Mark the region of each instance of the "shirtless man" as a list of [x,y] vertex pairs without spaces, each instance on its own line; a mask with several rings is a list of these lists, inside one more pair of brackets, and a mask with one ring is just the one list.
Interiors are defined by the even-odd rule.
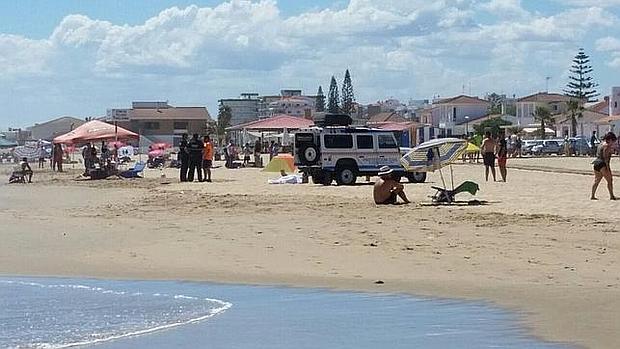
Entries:
[[485,132],[485,137],[482,143],[481,147],[481,151],[483,155],[483,161],[485,168],[485,178],[487,182],[489,175],[489,170],[491,171],[494,181],[496,181],[495,162],[495,156],[496,142],[492,137],[490,131]]
[[375,184],[374,187],[373,195],[375,203],[379,205],[384,204],[397,204],[397,197],[400,197],[404,202],[406,204],[410,203],[403,190],[404,189],[403,185],[395,181],[392,177],[393,170],[388,167],[390,166],[382,166],[378,174],[379,178]]

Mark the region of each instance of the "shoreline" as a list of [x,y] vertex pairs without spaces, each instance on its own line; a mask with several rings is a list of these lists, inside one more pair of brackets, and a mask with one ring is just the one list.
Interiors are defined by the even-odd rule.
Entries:
[[[619,204],[602,200],[593,203],[583,200],[581,192],[570,188],[588,188],[591,178],[574,174],[509,171],[509,183],[481,182],[479,166],[455,166],[456,181],[475,178],[482,190],[476,198],[487,200],[492,204],[474,207],[376,206],[368,199],[372,186],[361,184],[351,187],[303,185],[266,185],[269,175],[253,169],[214,170],[214,184],[176,183],[175,170],[166,170],[167,179],[159,178],[160,171],[148,171],[145,179],[129,181],[115,180],[90,182],[72,181],[69,174],[59,175],[28,186],[0,186],[0,218],[7,228],[0,233],[0,273],[8,275],[76,277],[141,280],[181,280],[239,284],[321,288],[350,291],[400,293],[421,297],[482,301],[512,312],[529,333],[540,339],[592,348],[615,348],[620,341],[620,264],[620,233],[615,213]],[[406,184],[406,192],[415,202],[424,202],[437,175],[431,175],[427,184]]]

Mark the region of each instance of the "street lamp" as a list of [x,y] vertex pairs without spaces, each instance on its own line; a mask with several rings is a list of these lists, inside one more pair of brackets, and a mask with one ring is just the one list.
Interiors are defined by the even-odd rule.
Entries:
[[464,116],[464,118],[466,122],[466,136],[469,137],[468,126],[469,116]]

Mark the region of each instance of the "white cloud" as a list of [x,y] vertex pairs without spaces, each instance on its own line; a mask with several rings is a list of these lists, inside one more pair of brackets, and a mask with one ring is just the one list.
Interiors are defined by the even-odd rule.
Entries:
[[561,2],[562,4],[570,6],[591,7],[611,7],[620,5],[620,0],[556,0],[557,2]]
[[[553,73],[559,81],[577,47],[593,42],[593,36],[606,36],[596,42],[596,48],[611,66],[620,67],[619,42],[610,32],[620,24],[617,13],[604,7],[613,1],[602,0],[587,8],[563,8],[547,15],[525,10],[520,0],[381,0],[350,0],[347,5],[336,9],[313,10],[294,16],[282,16],[275,0],[250,1],[232,0],[213,7],[188,6],[184,8],[172,7],[137,25],[121,25],[76,14],[66,16],[47,39],[35,40],[20,36],[0,34],[0,78],[23,74],[48,76],[59,89],[57,96],[69,96],[74,86],[89,86],[88,90],[98,90],[125,102],[138,98],[168,98],[193,96],[199,102],[233,96],[245,90],[273,93],[281,87],[298,85],[314,93],[319,84],[326,84],[330,76],[351,68],[359,101],[374,100],[388,96],[403,98],[460,93],[462,84],[470,81],[483,92],[497,89],[508,93],[529,92],[540,89],[536,82]],[[42,86],[51,82],[42,80],[27,86]],[[571,1],[575,5],[592,5],[582,1]]]

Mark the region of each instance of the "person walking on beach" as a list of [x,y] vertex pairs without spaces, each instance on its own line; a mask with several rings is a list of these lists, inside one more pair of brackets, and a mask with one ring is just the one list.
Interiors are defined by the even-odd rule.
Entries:
[[507,171],[506,166],[508,156],[508,152],[507,148],[506,141],[505,139],[501,139],[499,143],[499,145],[497,153],[498,161],[498,165],[502,179],[503,182],[506,182]]
[[262,167],[261,152],[262,154],[262,142],[261,138],[258,138],[255,143],[254,146],[254,161],[255,167]]
[[183,133],[179,146],[178,160],[181,164],[180,171],[180,182],[186,182],[187,178],[189,162],[188,141],[188,135]]
[[404,186],[398,182],[393,177],[393,170],[388,166],[382,166],[378,174],[379,178],[375,183],[373,193],[373,199],[377,205],[392,204],[396,204],[399,196],[405,204],[411,203],[404,192]]
[[198,138],[198,134],[194,134],[188,144],[187,148],[189,153],[189,171],[187,177],[187,182],[193,182],[195,171],[198,175],[198,181],[203,183],[202,169],[202,165],[204,145],[202,141]]
[[515,144],[516,149],[515,156],[521,157],[522,155],[522,140],[520,136],[518,136],[516,140],[516,146]]
[[496,142],[492,137],[490,131],[485,132],[485,137],[483,141],[481,146],[481,150],[483,155],[483,161],[485,168],[485,180],[488,181],[489,171],[491,171],[494,181],[496,181],[495,162],[495,154]]
[[209,136],[208,135],[203,138],[204,148],[203,157],[202,168],[204,172],[204,177],[207,182],[212,182],[211,177],[211,168],[212,166],[214,149]]
[[82,150],[82,154],[84,162],[85,169],[84,176],[87,176],[89,170],[91,166],[92,151],[90,143],[87,143]]
[[610,165],[611,156],[613,153],[613,145],[617,140],[616,135],[612,132],[608,132],[604,137],[602,142],[598,147],[596,151],[596,159],[592,162],[595,176],[591,194],[591,200],[597,200],[596,195],[595,196],[599,183],[604,178],[606,179],[608,191],[610,196],[610,200],[617,200],[613,192],[613,177]]
[[250,148],[250,144],[247,142],[246,142],[243,148],[243,152],[244,156],[243,161],[243,167],[247,167],[250,161],[250,156],[252,151]]

